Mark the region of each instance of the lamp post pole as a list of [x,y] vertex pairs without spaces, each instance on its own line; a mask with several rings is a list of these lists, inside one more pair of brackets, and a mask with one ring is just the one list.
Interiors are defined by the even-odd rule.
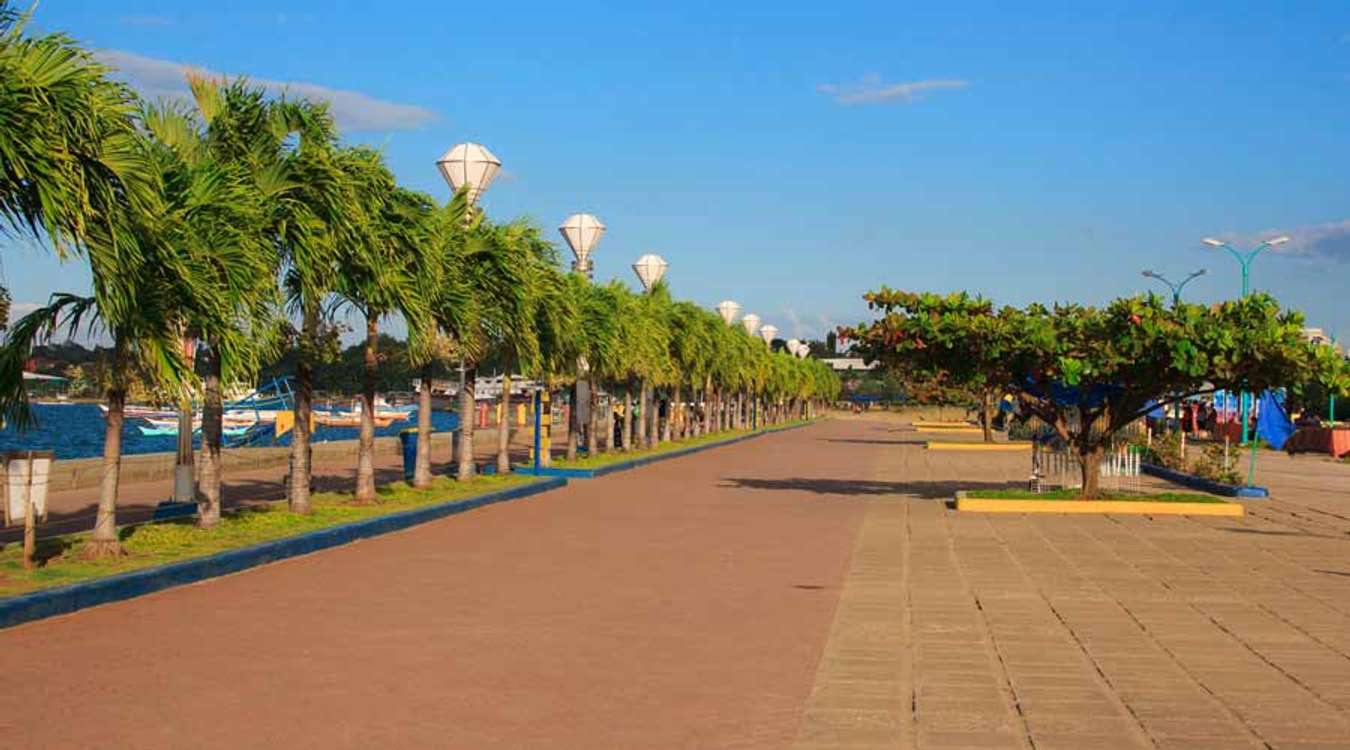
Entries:
[[1185,286],[1193,280],[1206,273],[1206,269],[1200,269],[1188,275],[1185,279],[1176,284],[1166,277],[1151,270],[1144,270],[1141,274],[1145,277],[1157,280],[1163,283],[1169,287],[1172,293],[1172,301],[1174,307],[1180,304],[1181,298],[1181,294]]
[[[467,190],[469,209],[465,215],[465,225],[469,225],[479,197],[489,187],[501,168],[501,161],[481,144],[467,142],[454,145],[437,160],[437,167],[452,191]],[[476,401],[468,380],[468,368],[461,355],[459,366],[459,418],[460,426],[458,478],[467,481],[474,473],[472,433]],[[420,410],[418,428],[419,436],[418,452],[420,464],[424,457],[429,464],[430,438],[430,398],[421,398],[418,406],[425,404],[429,408]],[[424,377],[422,386],[429,394],[430,382],[429,373]],[[421,445],[425,437],[426,446]]]
[[[1288,242],[1290,238],[1286,236],[1280,236],[1262,242],[1250,250],[1245,252],[1237,250],[1230,243],[1212,238],[1205,238],[1201,241],[1210,246],[1226,250],[1240,263],[1242,286],[1242,298],[1248,297],[1250,290],[1250,267],[1255,258],[1266,249]],[[1239,394],[1239,398],[1241,410],[1241,443],[1246,445],[1249,441],[1249,414],[1251,394],[1243,392]]]
[[[658,411],[655,406],[657,400],[654,388],[649,385],[650,380],[644,377],[642,390],[640,394],[640,419],[646,424],[643,431],[647,448],[652,448],[659,444],[660,421]],[[645,294],[650,295],[654,287],[664,277],[669,265],[661,256],[647,252],[636,260],[632,267],[643,287]]]

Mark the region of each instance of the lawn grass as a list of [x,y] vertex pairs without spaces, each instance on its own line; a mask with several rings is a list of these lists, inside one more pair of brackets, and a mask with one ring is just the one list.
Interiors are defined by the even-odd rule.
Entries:
[[[683,440],[664,442],[654,449],[646,449],[624,452],[617,449],[612,452],[580,457],[574,460],[554,460],[552,466],[557,468],[594,469],[631,460],[664,454],[692,447],[716,443],[751,434],[753,430],[727,430]],[[769,432],[785,429],[805,423],[806,419],[771,426],[758,431]]]
[[94,561],[80,560],[80,550],[88,536],[87,532],[39,539],[36,557],[43,562],[32,571],[23,570],[21,541],[6,543],[0,551],[0,598],[205,556],[443,502],[464,499],[537,481],[535,477],[520,475],[486,475],[462,484],[446,477],[436,477],[432,487],[421,491],[399,481],[378,489],[379,502],[368,505],[353,505],[349,493],[317,493],[312,496],[313,512],[305,516],[288,513],[284,502],[269,503],[226,512],[217,528],[197,529],[195,517],[124,527],[119,532],[128,555],[120,558]]
[[[1215,496],[1197,493],[1162,492],[1158,493],[1124,493],[1118,492],[1104,494],[1096,500],[1111,501],[1197,503],[1223,503],[1229,501]],[[1039,493],[1018,489],[984,490],[968,491],[965,496],[974,499],[1025,500],[1060,501],[1070,501],[1081,500],[1077,490],[1055,490]]]

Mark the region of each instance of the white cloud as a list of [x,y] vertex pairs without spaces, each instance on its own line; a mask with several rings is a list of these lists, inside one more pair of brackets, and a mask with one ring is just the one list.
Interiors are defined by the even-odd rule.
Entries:
[[863,77],[859,82],[851,84],[822,84],[817,87],[817,91],[830,97],[837,103],[843,105],[855,105],[897,103],[912,103],[921,99],[927,94],[934,91],[966,88],[970,85],[968,81],[956,79],[934,79],[900,83],[885,83],[878,74],[870,74]]
[[41,307],[40,303],[30,302],[12,302],[10,306],[8,324],[12,325],[19,319]]
[[[437,119],[437,114],[418,106],[387,101],[357,92],[331,88],[313,83],[279,81],[250,77],[250,81],[273,92],[329,102],[333,116],[339,127],[348,131],[384,131],[417,129]],[[97,50],[95,55],[100,61],[120,72],[123,77],[149,97],[181,98],[189,93],[184,75],[190,72],[216,76],[228,75],[185,63],[148,57],[120,50]]]

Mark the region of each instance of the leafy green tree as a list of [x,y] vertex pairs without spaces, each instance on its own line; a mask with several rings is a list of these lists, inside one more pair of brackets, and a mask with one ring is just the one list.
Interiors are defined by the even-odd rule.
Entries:
[[1022,309],[974,305],[958,296],[949,298],[881,289],[866,298],[882,317],[847,331],[868,360],[933,372],[959,357],[980,358],[992,328],[998,326],[1004,371],[987,375],[1016,395],[1021,410],[1043,420],[1076,454],[1082,470],[1082,497],[1098,498],[1101,457],[1115,434],[1158,404],[1176,402],[1219,389],[1259,391],[1319,379],[1345,389],[1350,377],[1301,335],[1302,315],[1284,310],[1268,295],[1260,294],[1208,307],[1183,303],[1171,307],[1155,295],[1118,299],[1101,309],[1071,305],[1046,306],[1034,304]]

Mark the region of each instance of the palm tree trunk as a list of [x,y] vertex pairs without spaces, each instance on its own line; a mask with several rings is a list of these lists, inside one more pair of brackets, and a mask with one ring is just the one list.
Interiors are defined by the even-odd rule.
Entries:
[[421,368],[418,401],[418,437],[414,471],[413,486],[419,488],[428,488],[432,483],[431,460],[432,416],[432,366],[429,362]]
[[202,355],[205,372],[203,383],[202,449],[200,457],[198,527],[211,528],[220,522],[222,470],[221,457],[223,418],[223,397],[221,387],[221,362],[214,347],[207,346]]
[[600,422],[598,413],[600,400],[597,391],[595,379],[588,379],[588,422],[586,431],[587,449],[589,456],[597,455],[599,448],[599,442],[597,431]]
[[667,406],[666,410],[667,414],[664,429],[664,440],[668,442],[679,437],[678,432],[679,413],[681,402],[681,389],[678,383],[674,387],[673,393],[671,398],[667,400]]
[[120,350],[114,354],[114,386],[107,391],[108,409],[106,420],[100,497],[93,534],[84,546],[81,556],[86,559],[96,559],[118,556],[124,553],[117,536],[116,527],[116,512],[119,489],[122,434],[126,393],[123,382]]
[[635,426],[635,443],[638,450],[648,447],[646,426],[648,413],[647,406],[648,383],[644,378],[640,383],[638,392],[637,419]]
[[508,359],[502,378],[501,413],[498,426],[498,441],[496,462],[498,474],[506,474],[510,472],[510,463],[509,450],[511,430],[510,403],[510,389],[511,385],[510,364]]
[[632,450],[632,394],[631,382],[625,389],[623,407],[622,422],[620,432],[622,451],[627,452]]
[[574,461],[577,456],[577,447],[578,439],[582,431],[581,427],[579,407],[579,391],[575,381],[570,388],[570,395],[568,405],[568,425],[565,458],[569,461]]
[[649,449],[654,448],[658,441],[658,434],[659,419],[656,408],[658,399],[654,388],[648,380],[644,385],[644,404],[643,411],[645,447]]
[[291,512],[301,514],[311,513],[310,491],[311,473],[310,425],[312,410],[313,366],[308,353],[317,336],[318,317],[316,312],[306,312],[302,329],[302,340],[298,352],[296,367],[296,384],[294,410],[294,420],[288,492],[288,507]]
[[459,413],[460,431],[458,443],[458,464],[456,477],[458,481],[468,481],[473,478],[475,469],[473,447],[474,411],[475,407],[474,386],[476,379],[476,366],[470,367],[465,364],[464,385],[459,394]]
[[364,349],[364,362],[361,398],[362,411],[360,423],[358,453],[358,461],[354,501],[358,504],[372,503],[376,500],[374,468],[375,391],[378,374],[377,343],[378,329],[376,316],[367,312],[366,337]]

